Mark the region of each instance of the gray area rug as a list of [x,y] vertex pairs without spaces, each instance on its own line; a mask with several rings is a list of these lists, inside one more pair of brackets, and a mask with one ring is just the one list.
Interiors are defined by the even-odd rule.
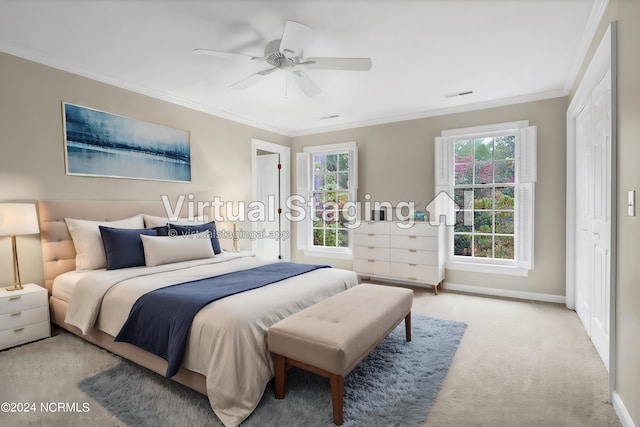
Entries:
[[[403,322],[353,371],[345,378],[345,391],[344,426],[404,426],[422,426],[445,377],[466,327],[463,323],[427,317],[413,314],[413,342],[405,342]],[[120,420],[130,426],[223,426],[212,410],[206,397],[177,383],[124,360],[117,365],[81,381],[79,387]],[[260,404],[242,426],[333,426],[329,380],[295,368],[287,374],[287,393],[284,400],[274,399],[273,381],[268,384]]]

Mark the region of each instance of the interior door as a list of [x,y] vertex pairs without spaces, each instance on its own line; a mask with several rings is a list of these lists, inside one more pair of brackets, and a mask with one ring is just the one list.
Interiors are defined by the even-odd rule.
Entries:
[[257,183],[257,192],[259,201],[263,203],[266,208],[264,221],[260,221],[257,226],[258,235],[257,236],[256,255],[261,258],[272,259],[276,260],[281,259],[281,240],[275,237],[280,236],[280,216],[278,212],[280,197],[280,170],[278,166],[280,162],[279,154],[262,154],[257,156],[256,161],[258,178]]
[[607,369],[609,364],[609,327],[610,315],[609,310],[611,251],[611,173],[610,169],[611,159],[611,142],[610,77],[609,71],[597,87],[592,96],[592,148],[594,181],[593,200],[592,234],[593,294],[591,317],[591,338]]
[[610,70],[596,87],[576,120],[576,265],[576,310],[607,369],[609,365],[609,340],[611,268],[611,157],[611,105]]
[[590,99],[576,118],[576,207],[575,236],[576,274],[575,278],[576,284],[576,300],[575,309],[589,336],[591,336],[592,277],[591,265],[592,253],[592,228],[593,164],[591,156],[591,137],[592,133],[591,108]]

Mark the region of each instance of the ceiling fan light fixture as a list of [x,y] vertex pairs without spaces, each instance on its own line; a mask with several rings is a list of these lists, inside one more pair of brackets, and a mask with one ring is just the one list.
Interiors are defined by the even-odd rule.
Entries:
[[265,76],[277,70],[283,70],[290,74],[296,84],[309,98],[320,94],[321,90],[307,74],[298,68],[302,67],[312,70],[363,71],[368,71],[372,66],[371,58],[350,58],[316,57],[305,58],[303,50],[312,33],[311,27],[295,21],[287,21],[281,39],[268,42],[264,51],[264,56],[260,58],[249,55],[238,53],[199,48],[191,50],[196,54],[224,58],[242,58],[263,61],[274,67],[262,70],[228,87],[234,89],[245,89],[261,80]]

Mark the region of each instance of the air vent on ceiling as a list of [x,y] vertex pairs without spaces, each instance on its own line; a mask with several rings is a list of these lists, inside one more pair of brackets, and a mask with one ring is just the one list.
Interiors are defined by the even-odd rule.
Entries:
[[473,93],[472,89],[467,91],[463,91],[446,95],[445,94],[445,98],[452,98],[462,96],[474,94]]

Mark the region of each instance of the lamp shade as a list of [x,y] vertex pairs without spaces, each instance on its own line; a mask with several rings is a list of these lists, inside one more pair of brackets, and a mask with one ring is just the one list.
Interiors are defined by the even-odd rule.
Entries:
[[34,204],[24,203],[0,203],[0,236],[17,235],[35,234],[39,233],[39,229],[36,209]]

